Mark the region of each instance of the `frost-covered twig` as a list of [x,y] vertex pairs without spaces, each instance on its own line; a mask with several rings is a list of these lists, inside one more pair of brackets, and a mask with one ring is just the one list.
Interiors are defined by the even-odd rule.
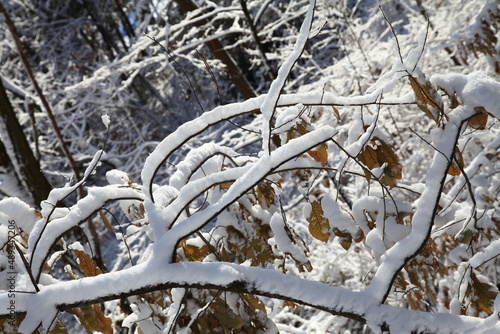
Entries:
[[281,65],[276,78],[271,84],[269,91],[260,109],[263,115],[265,121],[262,128],[263,149],[266,154],[270,154],[271,136],[271,132],[273,125],[273,119],[278,101],[290,72],[302,53],[308,40],[313,18],[315,4],[316,4],[315,0],[310,0],[309,7],[306,17],[303,22],[298,36],[292,52],[288,57],[286,61]]
[[[262,157],[250,167],[246,170],[244,174],[236,174],[237,179],[219,201],[186,219],[169,230],[162,236],[158,234],[162,238],[155,243],[152,256],[155,261],[166,262],[172,262],[175,258],[174,256],[177,245],[181,240],[203,227],[235,201],[261,181],[269,174],[290,160],[300,155],[321,143],[326,141],[333,137],[338,131],[330,126],[325,126],[296,139],[295,139],[273,151],[271,155]],[[151,212],[151,218],[150,222],[153,226],[164,226],[165,222],[171,219],[169,212],[170,206],[158,213],[159,209],[149,203],[149,199],[145,203],[146,208]]]
[[[267,95],[263,95],[239,103],[235,103],[217,107],[212,110],[201,115],[194,121],[189,121],[182,125],[173,133],[161,141],[153,153],[147,158],[141,175],[146,196],[152,199],[153,179],[158,172],[162,164],[189,140],[207,129],[211,126],[232,118],[259,110]],[[340,97],[332,93],[319,91],[295,94],[281,94],[276,107],[285,107],[299,104],[319,106],[323,105],[344,106],[355,106],[372,105],[376,103],[381,106],[388,105],[396,105],[415,104],[410,95],[405,96],[401,98],[388,97],[377,102],[380,96],[380,90],[375,90],[368,94],[360,96],[346,97]]]
[[441,196],[443,186],[446,179],[448,170],[452,162],[456,144],[458,140],[463,123],[475,113],[466,107],[460,107],[456,111],[455,117],[446,124],[442,132],[438,133],[434,136],[434,144],[438,150],[434,154],[433,161],[427,175],[426,183],[426,187],[420,199],[412,221],[412,229],[409,235],[400,241],[386,252],[378,269],[369,286],[366,291],[380,302],[384,302],[388,295],[397,274],[406,263],[416,255],[424,246],[430,235]]

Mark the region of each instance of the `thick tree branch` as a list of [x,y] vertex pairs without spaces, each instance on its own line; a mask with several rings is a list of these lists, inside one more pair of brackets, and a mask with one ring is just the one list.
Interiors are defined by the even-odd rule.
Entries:
[[257,47],[257,49],[262,59],[262,61],[266,69],[266,79],[270,82],[275,78],[277,74],[270,64],[263,46],[258,35],[258,33],[252,18],[251,18],[246,2],[248,0],[239,0],[240,4],[246,20],[251,32],[252,37]]
[[[296,276],[286,275],[274,270],[255,267],[248,267],[227,263],[195,263],[197,262],[166,264],[150,261],[125,270],[77,280],[63,282],[45,287],[39,293],[33,294],[16,293],[16,313],[33,313],[30,322],[23,323],[20,330],[29,332],[38,327],[43,319],[52,318],[49,315],[72,308],[170,288],[189,288],[212,289],[241,293],[249,293],[279,299],[292,301],[364,323],[369,322],[374,325],[375,320],[380,328],[397,332],[414,332],[451,333],[462,332],[480,325],[484,320],[448,314],[435,314],[406,310],[398,307],[379,305],[365,292],[354,292],[341,287],[333,287],[319,282],[307,280]],[[6,294],[0,295],[0,316],[4,317],[8,315],[5,311],[10,302]],[[42,304],[45,312],[34,312]]]

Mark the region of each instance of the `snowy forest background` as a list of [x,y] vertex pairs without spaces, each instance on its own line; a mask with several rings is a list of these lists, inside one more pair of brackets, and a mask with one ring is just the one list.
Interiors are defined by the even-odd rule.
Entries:
[[323,0],[312,1],[96,0],[2,0],[0,22],[0,332],[81,333],[385,333],[496,333],[500,331],[499,263],[500,165],[500,5],[498,1],[406,0],[399,1]]

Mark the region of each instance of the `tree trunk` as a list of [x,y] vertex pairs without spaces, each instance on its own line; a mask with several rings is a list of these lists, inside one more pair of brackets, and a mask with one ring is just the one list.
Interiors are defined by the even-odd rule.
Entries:
[[[218,39],[215,39],[204,42],[210,49],[214,56],[220,60],[225,65],[234,85],[245,99],[256,97],[256,93],[230,54],[226,51],[222,42]],[[198,6],[191,0],[177,0],[178,7],[184,15],[194,10],[198,9]],[[207,24],[209,20],[200,20],[193,24],[200,26]]]
[[32,198],[36,205],[47,198],[51,188],[51,186],[41,171],[40,166],[33,153],[15,114],[15,112],[9,100],[1,79],[0,80],[0,138],[5,146],[7,155],[11,163],[14,167],[15,172],[20,182],[32,196]]

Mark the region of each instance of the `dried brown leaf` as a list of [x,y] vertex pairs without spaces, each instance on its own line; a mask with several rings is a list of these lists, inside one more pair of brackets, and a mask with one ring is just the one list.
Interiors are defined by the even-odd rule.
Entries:
[[339,122],[341,122],[341,117],[339,111],[336,107],[332,106],[331,106],[333,110],[334,115]]
[[291,308],[296,310],[300,309],[300,306],[296,304],[291,301],[287,300],[284,300],[283,302],[283,306],[287,306]]
[[433,96],[437,94],[437,90],[433,87],[431,83],[427,81],[423,84],[416,78],[410,75],[409,78],[410,84],[415,94],[416,98],[416,102],[418,106],[428,117],[437,122],[438,122],[439,116],[438,112],[444,109],[440,102],[439,105],[435,100]]
[[320,201],[315,201],[310,203],[311,205],[311,212],[309,217],[306,217],[306,219],[309,223],[309,230],[312,236],[320,241],[327,242],[331,236],[329,220],[324,217],[324,212],[321,206]]
[[352,238],[346,239],[342,239],[341,237],[340,241],[340,245],[346,250],[348,250],[350,247],[352,243]]
[[99,210],[98,212],[100,217],[103,222],[103,223],[107,230],[113,233],[115,233],[114,229],[109,221],[105,215],[102,211],[103,210]]
[[470,299],[477,302],[477,307],[481,310],[491,315],[493,312],[495,299],[499,292],[496,286],[492,283],[488,282],[487,277],[477,275],[473,272],[471,275],[472,281],[472,290],[473,295]]
[[210,252],[210,248],[206,245],[204,245],[200,248],[194,245],[187,244],[187,243],[184,239],[180,244],[179,246],[183,249],[187,259],[190,261],[202,261]]
[[323,167],[327,165],[326,164],[328,160],[328,156],[327,145],[323,143],[313,150],[310,150],[307,152],[315,161],[320,162]]
[[306,129],[306,125],[308,125],[304,122],[301,123],[297,124],[296,123],[296,128],[300,135],[303,135],[309,133],[310,131]]
[[464,160],[463,156],[456,146],[455,150],[454,157],[454,158],[448,170],[448,174],[453,176],[457,176],[461,174],[461,167],[463,170],[464,166]]
[[220,183],[220,188],[226,190],[227,190],[231,187],[234,182],[226,182],[221,184]]
[[112,320],[104,315],[98,304],[94,304],[92,305],[88,305],[76,308],[69,309],[68,312],[74,314],[78,318],[80,322],[87,330],[92,331],[96,331],[100,332],[104,334],[113,334],[112,324]]
[[[264,265],[273,260],[275,256],[270,246],[267,242],[267,237],[263,237],[257,234],[250,237],[246,236],[240,231],[233,226],[227,226],[226,231],[228,236],[227,241],[228,250],[241,263],[247,260],[251,260],[251,265]],[[228,262],[232,261],[229,257]]]
[[248,305],[255,310],[259,310],[265,313],[266,313],[266,309],[264,304],[260,298],[255,295],[251,294],[240,294],[240,297],[244,300],[245,300]]
[[368,145],[366,145],[363,149],[358,156],[358,159],[370,169],[374,168],[379,167],[377,156],[376,152],[374,148]]
[[56,318],[56,320],[52,328],[49,332],[49,334],[68,334],[69,332],[61,321],[60,319]]
[[[390,187],[396,186],[398,180],[402,178],[402,170],[403,166],[400,162],[399,158],[392,147],[383,140],[375,136],[363,149],[358,155],[358,158],[369,170],[380,167],[386,163],[381,179],[380,177],[381,182]],[[365,170],[365,176],[369,182],[371,178],[371,174]]]
[[383,141],[379,139],[380,143],[376,150],[379,163],[387,163],[387,164],[384,170],[384,174],[391,179],[398,180],[402,178],[402,165],[399,160],[398,156],[390,145]]
[[488,119],[488,114],[486,110],[482,107],[479,107],[481,106],[473,108],[479,113],[475,115],[468,120],[468,125],[472,128],[478,130],[485,130],[486,128],[487,123]]
[[96,276],[102,273],[101,269],[97,266],[95,262],[90,256],[90,255],[85,253],[85,252],[78,250],[73,250],[78,259],[78,263],[80,268],[85,275],[85,276],[90,277]]
[[211,307],[214,311],[214,315],[222,326],[227,330],[232,331],[237,330],[241,328],[246,324],[242,317],[234,312],[221,298],[217,298],[211,305]]
[[262,207],[269,207],[275,203],[275,197],[274,190],[271,185],[270,183],[265,182],[261,182],[257,187],[256,189],[257,199]]

